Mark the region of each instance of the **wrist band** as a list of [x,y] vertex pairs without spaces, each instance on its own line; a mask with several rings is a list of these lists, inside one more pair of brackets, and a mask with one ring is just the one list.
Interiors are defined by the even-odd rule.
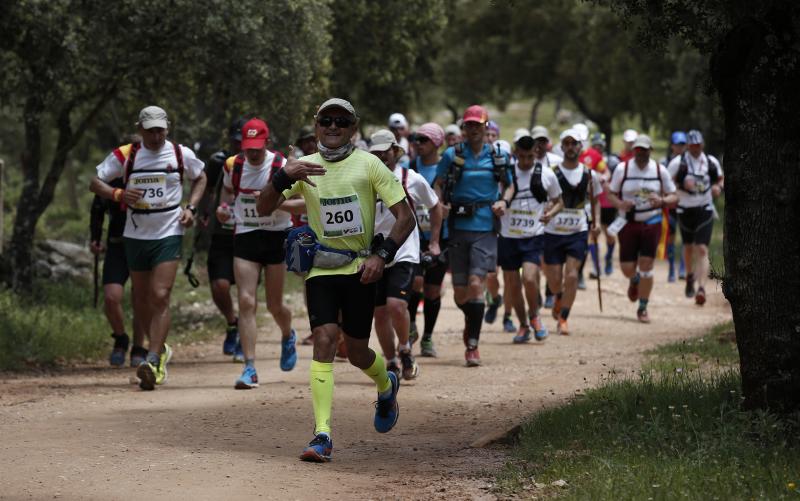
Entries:
[[120,202],[124,193],[124,190],[120,188],[117,188],[113,190],[112,195],[112,200],[116,202]]
[[288,189],[291,188],[295,180],[291,179],[286,173],[283,169],[279,169],[272,177],[272,182],[273,187],[279,194]]
[[399,246],[392,238],[386,237],[380,246],[376,254],[385,260],[386,263],[389,263],[394,260],[396,254],[399,249]]

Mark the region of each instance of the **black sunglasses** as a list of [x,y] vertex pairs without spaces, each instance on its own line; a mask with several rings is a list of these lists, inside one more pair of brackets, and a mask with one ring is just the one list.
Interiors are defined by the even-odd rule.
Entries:
[[415,138],[415,142],[419,144],[423,144],[429,142],[430,140],[428,137],[424,136],[418,136]]
[[333,124],[335,124],[337,128],[347,128],[354,124],[355,122],[349,118],[345,117],[338,117],[322,116],[317,119],[318,124],[323,127],[329,127]]

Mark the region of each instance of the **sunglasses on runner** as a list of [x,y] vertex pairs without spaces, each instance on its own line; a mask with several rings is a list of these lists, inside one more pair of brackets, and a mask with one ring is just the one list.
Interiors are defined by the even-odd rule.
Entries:
[[415,142],[419,144],[423,144],[429,142],[430,140],[428,137],[424,136],[418,136],[415,138]]
[[338,117],[322,116],[317,119],[318,124],[323,127],[329,127],[333,124],[335,124],[337,128],[347,128],[355,123],[352,119],[345,117]]

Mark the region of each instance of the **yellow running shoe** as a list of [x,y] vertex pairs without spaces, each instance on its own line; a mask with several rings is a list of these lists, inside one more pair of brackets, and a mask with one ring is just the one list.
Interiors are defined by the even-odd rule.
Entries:
[[167,369],[167,365],[171,359],[173,353],[170,347],[165,343],[164,348],[160,356],[160,360],[159,365],[156,371],[156,378],[155,382],[157,385],[161,385],[165,383],[167,379],[168,375]]

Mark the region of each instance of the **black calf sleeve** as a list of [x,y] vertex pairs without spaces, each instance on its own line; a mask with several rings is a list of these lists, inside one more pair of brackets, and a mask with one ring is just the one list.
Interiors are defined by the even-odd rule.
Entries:
[[426,298],[424,301],[424,327],[423,334],[429,335],[432,333],[437,320],[441,305],[441,298],[431,299]]

